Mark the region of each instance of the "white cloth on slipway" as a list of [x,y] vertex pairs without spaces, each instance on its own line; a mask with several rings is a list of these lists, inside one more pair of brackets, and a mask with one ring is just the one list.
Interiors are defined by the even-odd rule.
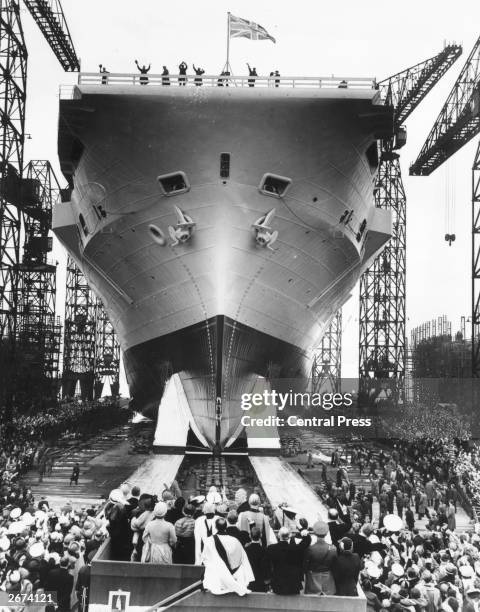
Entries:
[[248,588],[248,584],[255,580],[247,555],[239,541],[234,537],[226,535],[220,535],[218,537],[226,552],[231,569],[235,570],[232,574],[227,566],[218,553],[213,536],[207,538],[205,544],[202,557],[205,568],[205,572],[203,582],[204,588],[214,594],[219,595],[234,592],[241,596],[245,595],[249,592]]

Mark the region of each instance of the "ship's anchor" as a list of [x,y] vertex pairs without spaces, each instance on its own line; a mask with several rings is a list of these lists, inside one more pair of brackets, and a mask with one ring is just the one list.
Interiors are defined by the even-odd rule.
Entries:
[[186,243],[192,237],[194,229],[196,225],[192,218],[179,209],[177,206],[174,206],[177,216],[177,225],[168,227],[169,233],[173,241],[171,246],[175,246],[181,243]]
[[255,238],[256,242],[259,246],[273,250],[272,246],[278,237],[278,231],[271,231],[271,227],[269,227],[270,222],[272,221],[275,214],[275,207],[266,214],[266,215],[259,218],[252,226],[255,231]]

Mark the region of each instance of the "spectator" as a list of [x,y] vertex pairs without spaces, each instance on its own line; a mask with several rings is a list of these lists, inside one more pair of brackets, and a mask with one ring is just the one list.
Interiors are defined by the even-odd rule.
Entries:
[[48,591],[56,593],[59,612],[70,612],[70,598],[72,593],[74,581],[73,577],[68,570],[70,563],[68,557],[64,557],[60,560],[60,564],[59,568],[52,569],[48,574],[46,585],[46,591]]
[[128,520],[128,514],[126,508],[126,502],[125,497],[120,489],[115,489],[110,493],[109,500],[105,508],[105,515],[109,522],[108,529],[111,539],[111,544],[112,558],[115,560],[127,560],[130,558],[131,538],[130,526]]
[[179,64],[178,70],[179,68],[179,77],[178,82],[180,86],[185,86],[187,81],[187,77],[185,76],[187,72],[188,67],[186,63],[183,61]]
[[[248,532],[240,530],[237,526],[238,518],[238,513],[234,510],[230,510],[227,515],[227,527],[226,534],[237,538],[244,548],[251,539]],[[259,532],[261,531],[257,528]]]
[[164,64],[162,74],[162,85],[165,86],[169,86],[170,84],[169,73],[168,69]]
[[175,563],[190,564],[195,564],[195,538],[194,534],[195,526],[195,520],[193,519],[194,507],[188,504],[183,507],[183,517],[179,519],[175,522],[175,531],[177,538],[177,544],[173,552],[173,559]]
[[265,548],[262,546],[260,530],[254,526],[251,531],[251,541],[245,544],[245,550],[251,566],[255,579],[249,583],[248,587],[251,591],[258,592],[265,592],[267,589],[267,583],[265,569],[266,563]]
[[[249,63],[247,63],[247,67],[249,72],[249,76],[252,77],[257,77],[258,75],[255,67],[253,68],[250,67]],[[248,80],[248,86],[250,87],[254,87],[256,78],[251,78],[249,79]]]
[[150,70],[151,68],[151,64],[149,64],[148,68],[146,65],[140,66],[137,60],[135,60],[135,63],[138,69],[141,74],[140,79],[140,84],[143,85],[147,85],[149,80],[147,76],[146,76]]
[[361,567],[361,561],[359,556],[353,552],[353,543],[350,538],[344,537],[339,543],[339,549],[338,556],[334,557],[331,569],[336,587],[336,595],[343,596],[357,596],[357,583]]
[[270,581],[271,587],[274,593],[281,595],[285,595],[298,594],[303,586],[300,577],[302,567],[298,552],[303,552],[310,542],[308,541],[297,549],[298,545],[290,540],[290,532],[288,528],[282,527],[278,533],[278,542],[270,545],[266,548],[265,563],[267,576]]
[[155,506],[153,513],[153,518],[146,526],[143,535],[144,546],[142,556],[142,562],[146,562],[160,564],[172,564],[172,548],[176,543],[176,536],[174,526],[165,520],[165,516],[167,512],[167,504],[164,502],[158,502]]
[[196,67],[193,63],[193,68],[197,76],[194,80],[195,86],[201,86],[203,82],[202,76],[205,72],[205,70],[200,67]]
[[239,515],[238,524],[240,530],[246,532],[250,537],[251,530],[254,526],[258,528],[261,534],[262,543],[264,546],[271,542],[270,525],[268,519],[264,513],[260,509],[260,497],[254,493],[250,495],[248,502],[249,509],[240,513]]
[[325,538],[329,532],[329,527],[326,522],[319,521],[313,525],[313,532],[317,537],[317,541],[306,550],[304,561],[305,583],[305,593],[334,595],[336,589],[332,569],[337,552],[335,547],[325,542]]
[[140,494],[140,488],[137,486],[133,486],[131,490],[131,495],[127,498],[128,508],[128,512],[131,513],[138,507],[139,500]]

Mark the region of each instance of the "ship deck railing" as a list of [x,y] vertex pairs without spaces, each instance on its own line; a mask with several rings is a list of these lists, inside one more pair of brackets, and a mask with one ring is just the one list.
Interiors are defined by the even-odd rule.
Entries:
[[[201,87],[216,87],[223,86],[247,88],[270,88],[331,89],[337,88],[344,89],[378,89],[377,79],[371,78],[345,77],[334,77],[262,76],[201,75],[189,74],[185,75],[171,74],[167,75],[157,74],[121,73],[91,73],[85,72],[78,75],[78,85],[123,86],[156,87],[174,86]],[[60,88],[60,98],[71,98],[73,95],[74,85],[65,85]]]

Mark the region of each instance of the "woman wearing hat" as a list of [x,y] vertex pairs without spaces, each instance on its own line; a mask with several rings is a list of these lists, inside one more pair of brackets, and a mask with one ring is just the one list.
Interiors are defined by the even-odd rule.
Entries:
[[194,536],[195,520],[193,519],[194,507],[188,503],[183,509],[183,517],[177,520],[174,526],[177,539],[177,544],[173,552],[173,559],[174,563],[183,564],[195,564],[195,538]]
[[158,502],[154,509],[154,519],[147,524],[143,536],[144,546],[142,554],[142,562],[147,562],[159,564],[172,564],[172,549],[175,545],[177,541],[174,526],[165,520],[165,516],[168,508],[166,502]]
[[111,539],[112,558],[115,560],[129,560],[130,556],[131,536],[130,525],[128,519],[128,515],[125,507],[126,501],[123,492],[119,489],[115,489],[110,492],[109,500],[105,507],[105,517],[109,520],[108,529]]

